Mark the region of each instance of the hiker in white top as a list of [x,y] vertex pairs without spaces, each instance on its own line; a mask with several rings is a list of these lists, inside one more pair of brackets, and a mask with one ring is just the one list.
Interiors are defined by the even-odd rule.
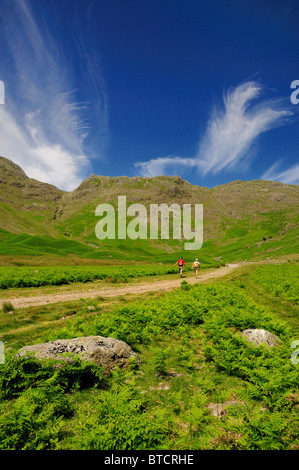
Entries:
[[195,278],[197,279],[198,270],[200,267],[200,263],[197,258],[196,258],[193,264],[191,269],[193,270],[194,268],[195,272]]

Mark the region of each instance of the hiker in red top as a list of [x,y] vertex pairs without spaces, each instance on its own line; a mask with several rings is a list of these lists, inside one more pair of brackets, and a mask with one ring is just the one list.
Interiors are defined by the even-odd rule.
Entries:
[[183,260],[181,256],[180,258],[175,264],[175,265],[178,264],[179,268],[180,277],[182,277],[183,267],[185,264],[184,260]]

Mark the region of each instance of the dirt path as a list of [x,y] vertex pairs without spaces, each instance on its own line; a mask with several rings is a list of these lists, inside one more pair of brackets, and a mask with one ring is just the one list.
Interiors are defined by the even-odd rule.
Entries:
[[[108,297],[112,297],[130,294],[141,294],[153,291],[158,291],[162,290],[167,291],[180,286],[183,279],[179,278],[174,280],[169,280],[155,281],[121,287],[105,288],[99,289],[79,290],[75,289],[70,292],[45,295],[40,296],[24,297],[5,299],[6,302],[11,302],[14,308],[22,308],[32,306],[36,306],[53,303],[66,302],[64,301],[78,300],[82,298]],[[211,279],[221,277],[232,272],[235,268],[239,267],[239,264],[230,264],[212,272],[200,274],[196,280],[194,277],[186,279],[189,284],[194,284],[194,283]]]

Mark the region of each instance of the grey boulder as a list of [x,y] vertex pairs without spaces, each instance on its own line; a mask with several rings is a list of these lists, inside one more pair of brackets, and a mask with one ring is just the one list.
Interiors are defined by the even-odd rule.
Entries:
[[71,362],[78,356],[81,360],[93,362],[100,366],[108,373],[113,369],[126,367],[132,359],[140,365],[141,360],[128,344],[122,341],[109,337],[107,338],[99,336],[89,336],[87,337],[81,337],[70,339],[61,339],[50,342],[33,345],[24,347],[17,352],[17,357],[30,356],[32,355],[39,359],[53,359],[67,362]]
[[266,330],[262,329],[247,329],[242,332],[242,336],[248,341],[254,345],[256,346],[260,346],[262,344],[266,346],[267,347],[272,347],[277,345],[281,342],[279,338],[277,336],[270,332]]

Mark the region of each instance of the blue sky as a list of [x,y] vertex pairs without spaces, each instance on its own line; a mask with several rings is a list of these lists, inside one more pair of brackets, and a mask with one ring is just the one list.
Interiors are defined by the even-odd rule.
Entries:
[[296,0],[15,0],[1,0],[0,21],[0,79],[5,83],[5,105],[0,105],[0,154],[21,165],[28,176],[51,183],[64,190],[72,190],[91,174],[114,176],[134,176],[179,175],[193,184],[210,187],[236,180],[268,179],[293,184],[299,183],[299,105],[291,103],[291,83],[299,78],[299,4]]

